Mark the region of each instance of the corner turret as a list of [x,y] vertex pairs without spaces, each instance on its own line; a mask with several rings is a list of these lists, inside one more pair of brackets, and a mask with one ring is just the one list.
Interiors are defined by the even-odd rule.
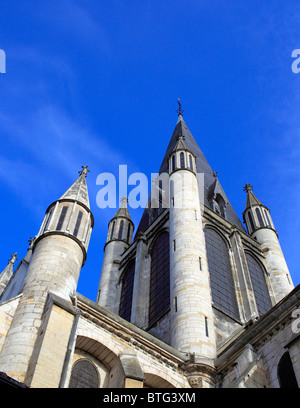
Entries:
[[271,217],[270,210],[253,194],[253,186],[246,184],[243,190],[247,192],[246,206],[243,215],[243,219],[246,224],[249,235],[262,245],[262,249],[265,255],[267,271],[270,275],[271,281],[276,303],[278,302],[291,291],[294,287],[278,238],[278,235]]
[[120,276],[119,265],[120,261],[120,257],[129,246],[131,243],[134,229],[134,225],[131,219],[127,206],[128,199],[124,196],[121,200],[122,203],[115,215],[109,222],[107,239],[104,248],[104,255],[100,278],[96,302],[100,305],[117,314],[117,309],[118,305],[116,301],[117,291],[117,287]]

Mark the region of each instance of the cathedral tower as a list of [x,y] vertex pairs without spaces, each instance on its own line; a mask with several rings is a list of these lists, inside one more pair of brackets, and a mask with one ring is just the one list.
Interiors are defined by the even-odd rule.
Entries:
[[32,248],[33,253],[24,282],[21,299],[16,311],[0,355],[0,369],[13,377],[30,385],[33,373],[29,368],[29,361],[33,353],[34,346],[41,322],[43,311],[48,293],[51,292],[68,301],[75,293],[81,269],[85,261],[88,245],[93,225],[93,216],[90,210],[86,180],[87,166],[84,166],[76,182],[71,186],[61,198],[49,206],[40,230],[33,243]]
[[276,303],[278,302],[292,290],[294,286],[278,239],[278,235],[273,223],[269,209],[259,201],[253,192],[253,188],[250,184],[246,184],[243,190],[247,192],[247,196],[245,210],[243,214],[244,221],[246,224],[249,235],[254,238],[257,242],[261,244],[265,255],[267,269],[269,274],[273,289]]

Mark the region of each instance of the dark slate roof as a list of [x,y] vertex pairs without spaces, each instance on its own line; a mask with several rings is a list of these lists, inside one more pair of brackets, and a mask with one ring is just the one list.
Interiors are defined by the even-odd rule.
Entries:
[[[208,200],[212,185],[215,186],[216,180],[213,174],[213,171],[202,152],[183,119],[182,115],[179,115],[177,123],[174,130],[158,173],[168,172],[168,159],[178,142],[178,135],[182,134],[184,137],[184,143],[188,149],[196,156],[197,172],[200,173],[204,173],[204,183],[205,187],[204,198],[204,203],[207,207],[211,208],[210,204]],[[224,197],[227,202],[226,213],[226,219],[244,232],[246,232],[240,220],[224,192],[225,197]],[[137,234],[141,231],[145,231],[149,224],[148,210],[145,209],[136,233]]]

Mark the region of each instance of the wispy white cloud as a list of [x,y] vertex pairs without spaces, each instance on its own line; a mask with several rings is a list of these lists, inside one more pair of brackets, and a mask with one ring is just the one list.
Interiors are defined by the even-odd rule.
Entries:
[[93,7],[94,14],[85,5],[83,6],[81,2],[73,0],[61,0],[59,1],[55,1],[49,9],[47,13],[42,13],[41,17],[44,18],[46,24],[53,24],[57,32],[61,32],[64,36],[68,36],[76,40],[78,44],[82,44],[86,48],[95,47],[104,52],[110,53],[111,49],[108,33],[104,29],[101,23],[101,7],[97,8]]
[[[11,139],[17,148],[9,155],[0,158],[2,164],[0,172],[0,179],[32,207],[33,200],[37,202],[38,195],[41,203],[50,198],[54,201],[57,197],[51,196],[51,190],[56,191],[58,187],[67,189],[77,176],[77,171],[81,169],[81,165],[88,164],[92,172],[91,178],[94,182],[90,183],[95,197],[95,181],[97,174],[101,172],[110,171],[120,164],[126,163],[125,159],[120,152],[110,146],[105,140],[103,135],[98,135],[80,123],[76,122],[64,112],[48,105],[33,113],[25,120],[17,122],[15,117],[0,115],[0,126],[5,137]],[[32,198],[32,193],[36,194],[35,199]],[[36,210],[40,210],[39,205]]]

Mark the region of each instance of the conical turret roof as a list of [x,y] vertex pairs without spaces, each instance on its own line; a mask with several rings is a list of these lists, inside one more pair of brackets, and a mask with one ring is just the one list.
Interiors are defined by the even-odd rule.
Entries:
[[82,166],[83,170],[79,172],[80,176],[79,177],[71,186],[60,198],[60,200],[65,199],[69,199],[80,202],[89,208],[90,208],[89,198],[87,185],[86,180],[87,172],[89,172],[89,170],[87,170],[87,166]]
[[119,218],[119,217],[126,218],[132,222],[130,214],[127,206],[128,200],[126,197],[122,197],[121,199],[121,203],[122,203],[115,215],[112,219]]

